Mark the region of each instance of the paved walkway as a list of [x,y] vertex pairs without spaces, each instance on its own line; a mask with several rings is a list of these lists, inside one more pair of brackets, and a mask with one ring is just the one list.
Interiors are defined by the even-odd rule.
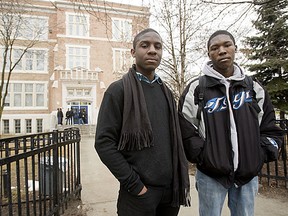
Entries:
[[[112,175],[106,167],[101,162],[94,148],[94,136],[83,136],[81,143],[81,180],[83,188],[82,191],[82,201],[87,212],[87,216],[116,216],[116,202],[119,185],[117,180]],[[288,202],[282,202],[279,200],[266,198],[260,194],[257,196],[256,203],[255,216],[269,216],[273,215],[278,216],[288,216]],[[190,176],[192,201],[192,207],[181,207],[179,216],[198,216],[198,201],[195,187],[194,176]],[[222,216],[228,216],[229,212],[228,208],[224,206]]]

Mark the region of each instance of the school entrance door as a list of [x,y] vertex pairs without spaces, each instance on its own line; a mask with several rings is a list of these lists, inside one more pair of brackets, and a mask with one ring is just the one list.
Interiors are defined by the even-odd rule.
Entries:
[[71,102],[69,103],[68,104],[68,108],[70,108],[73,112],[73,122],[74,124],[78,124],[82,123],[80,119],[80,111],[85,113],[84,118],[82,118],[83,122],[83,124],[88,124],[89,122],[89,108],[91,104],[90,102]]

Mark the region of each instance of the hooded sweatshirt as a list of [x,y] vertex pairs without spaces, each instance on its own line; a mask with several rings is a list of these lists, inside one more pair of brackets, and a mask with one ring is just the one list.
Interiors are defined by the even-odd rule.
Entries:
[[227,78],[225,77],[220,73],[213,69],[213,67],[212,62],[208,62],[204,67],[203,73],[208,76],[213,77],[220,80],[221,83],[224,84],[226,91],[226,96],[228,105],[228,109],[230,118],[230,131],[231,141],[233,153],[233,158],[234,172],[238,167],[239,159],[238,146],[237,131],[234,116],[232,110],[231,99],[229,95],[229,89],[231,81],[232,80],[237,80],[235,81],[243,80],[245,79],[245,75],[241,69],[238,65],[234,64],[234,74],[231,76]]
[[235,63],[233,76],[226,78],[218,72],[213,69],[211,61],[204,66],[203,72],[206,82],[203,90],[204,94],[204,107],[201,113],[201,120],[199,121],[197,117],[199,100],[199,79],[196,79],[189,83],[183,92],[179,100],[179,118],[182,135],[183,143],[187,159],[193,163],[197,163],[197,168],[205,174],[213,178],[220,183],[226,188],[230,188],[233,184],[237,186],[243,185],[247,183],[258,174],[265,162],[277,159],[278,151],[278,147],[282,145],[282,131],[279,127],[275,125],[275,112],[268,94],[266,90],[257,82],[253,81],[253,89],[251,89],[251,85],[247,83],[248,78],[246,78],[241,68]]

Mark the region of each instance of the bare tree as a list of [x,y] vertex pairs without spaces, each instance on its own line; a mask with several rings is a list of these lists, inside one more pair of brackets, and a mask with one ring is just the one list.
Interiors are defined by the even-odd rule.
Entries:
[[[275,0],[241,0],[237,1],[231,0],[222,0],[224,1],[218,0],[219,1],[212,0],[208,1],[210,0],[202,0],[203,3],[215,4],[218,5],[223,4],[221,5],[225,4],[225,5],[229,4],[233,4],[237,5],[241,4],[245,4],[249,3],[247,4],[258,5],[263,5],[268,4],[272,2],[275,2]],[[280,4],[280,3],[281,2],[277,3]]]
[[[9,85],[12,73],[15,69],[25,54],[31,48],[36,44],[44,33],[43,30],[44,26],[34,26],[28,19],[25,15],[25,9],[29,4],[29,2],[17,0],[11,0],[8,2],[0,0],[0,45],[1,60],[0,62],[1,72],[0,95],[0,120],[5,106],[5,101],[7,96],[9,92]],[[15,46],[22,47],[15,49]]]
[[177,1],[169,0],[163,2],[161,6],[155,9],[156,19],[159,24],[161,34],[163,38],[164,52],[161,66],[159,67],[160,72],[176,98],[177,100],[184,89],[186,85],[195,75],[195,73],[191,73],[193,69],[191,67],[196,60],[197,62],[197,58],[191,59],[189,55],[195,47],[191,46],[193,38],[193,36],[197,31],[197,27],[193,25],[192,16],[193,18],[193,9],[191,1],[188,4],[187,0],[183,0]]
[[[87,14],[87,13],[96,18],[96,20],[100,23],[105,26],[106,35],[108,40],[112,39],[111,38],[112,32],[111,24],[113,20],[111,16],[112,14],[115,16],[119,15],[125,18],[125,14],[126,12],[126,17],[131,19],[131,14],[129,14],[129,11],[133,12],[137,6],[127,4],[126,7],[126,11],[119,10],[119,4],[121,7],[121,4],[112,1],[98,0],[70,0],[70,1],[74,6],[75,13],[76,12],[81,14]],[[146,21],[147,18],[144,14],[149,14],[149,11],[147,7],[142,7],[143,12],[144,13],[138,16],[134,16],[135,21],[136,19],[136,24],[134,24],[133,28],[134,32],[137,32],[141,30],[146,27],[147,27],[148,23]],[[123,42],[132,42],[126,40],[128,39],[124,38],[123,37]],[[131,48],[129,45],[131,44],[125,44],[127,45]]]
[[[105,29],[105,35],[107,39],[110,43],[112,47],[120,47],[124,49],[130,50],[132,46],[133,35],[135,35],[140,31],[149,26],[149,17],[150,15],[148,7],[143,5],[138,5],[124,4],[113,2],[113,0],[109,1],[103,0],[69,0],[73,5],[75,13],[79,14],[79,16],[87,14],[91,15],[91,21],[93,20],[96,25],[102,26],[101,29]],[[118,79],[122,77],[124,73],[126,73],[133,63],[133,59],[130,53],[130,51],[124,54],[124,50],[121,54],[122,64],[117,71],[112,71],[114,79]],[[120,18],[123,22],[122,24],[118,23]],[[125,21],[125,27],[122,25]]]
[[[160,72],[177,99],[189,82],[200,74],[204,62],[207,55],[206,48],[206,44],[209,34],[218,29],[230,29],[237,33],[240,37],[247,35],[250,25],[247,25],[243,20],[247,19],[253,10],[251,2],[247,1],[236,4],[214,4],[215,1],[191,0],[159,0],[153,4],[151,0],[151,20],[150,25],[154,28],[153,18],[156,24],[156,29],[160,32],[163,39],[165,50],[160,70]],[[74,4],[75,10],[89,13],[95,17],[106,26],[106,32],[108,40],[111,35],[111,19],[109,11],[113,10],[113,3],[105,1],[71,0]],[[133,28],[135,33],[147,26],[141,25],[142,19],[139,15],[139,19]],[[127,48],[130,44],[126,42]],[[118,14],[115,10],[113,14]],[[134,8],[131,5],[131,10]]]
[[160,68],[160,72],[174,94],[174,95],[177,100],[186,86],[192,79],[200,75],[203,63],[207,60],[207,39],[212,32],[219,29],[233,29],[240,34],[246,34],[248,30],[238,26],[246,27],[243,21],[251,9],[250,5],[245,5],[244,9],[238,12],[238,15],[235,14],[235,5],[217,5],[205,3],[199,0],[165,0],[160,6],[155,4],[151,14],[155,16],[155,23],[157,23],[162,36],[165,50]]

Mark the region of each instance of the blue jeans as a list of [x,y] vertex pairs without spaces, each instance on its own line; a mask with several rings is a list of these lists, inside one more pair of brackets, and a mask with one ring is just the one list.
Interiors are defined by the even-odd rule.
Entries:
[[83,118],[79,118],[79,124],[84,124]]
[[224,201],[228,192],[228,206],[230,210],[231,216],[254,216],[254,203],[255,197],[258,192],[258,176],[254,177],[250,182],[240,187],[233,186],[228,189],[224,188],[219,182],[197,170],[196,177],[196,187],[198,192],[199,206],[199,216],[221,216]]

